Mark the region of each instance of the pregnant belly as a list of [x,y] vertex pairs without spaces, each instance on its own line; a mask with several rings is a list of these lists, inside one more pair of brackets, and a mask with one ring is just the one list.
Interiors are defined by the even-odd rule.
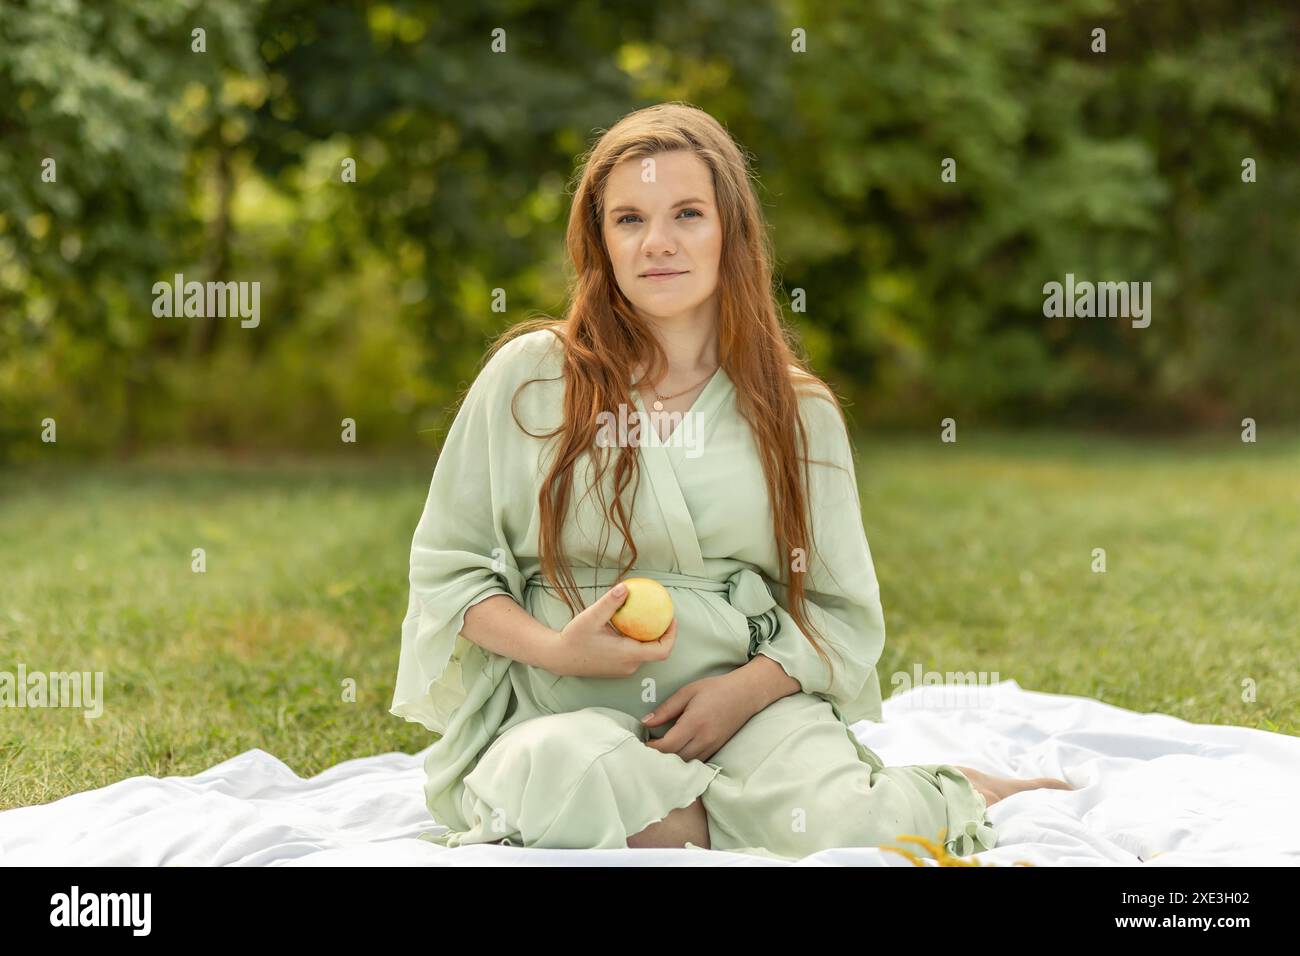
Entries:
[[[560,676],[542,668],[528,667],[527,682],[538,704],[554,713],[569,712],[593,705],[614,708],[639,717],[649,712],[683,686],[695,680],[727,673],[747,663],[750,637],[746,618],[729,605],[721,593],[682,588],[671,588],[678,632],[668,659],[643,663],[632,676],[620,678]],[[532,588],[527,595],[530,613],[549,626],[560,631],[572,616],[559,597],[541,588]],[[672,724],[651,729],[651,736],[660,737]],[[590,590],[583,595],[588,602],[593,598]],[[611,636],[610,640],[633,640]]]

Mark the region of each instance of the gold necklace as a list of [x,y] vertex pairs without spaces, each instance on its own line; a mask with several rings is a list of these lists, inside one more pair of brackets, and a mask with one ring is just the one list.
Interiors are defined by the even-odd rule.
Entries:
[[707,381],[717,372],[717,367],[715,370],[708,376],[689,387],[676,393],[665,396],[661,396],[652,384],[650,388],[656,399],[652,406],[655,411],[663,411],[663,401],[677,397],[690,391]]

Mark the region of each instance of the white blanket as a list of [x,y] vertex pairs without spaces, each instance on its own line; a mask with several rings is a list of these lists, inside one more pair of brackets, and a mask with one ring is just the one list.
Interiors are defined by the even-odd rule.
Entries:
[[[1300,784],[1300,738],[1240,727],[1194,724],[1166,715],[1136,713],[1085,698],[1024,691],[1012,680],[976,692],[917,687],[885,701],[883,723],[856,724],[856,734],[889,765],[951,763],[1009,776],[1064,778],[1078,790],[1032,790],[1001,800],[989,809],[1000,844],[977,858],[984,864],[1087,865],[1300,865],[1300,833],[1291,827]],[[190,777],[136,777],[46,804],[0,812],[0,862],[12,865],[760,865],[790,865],[755,855],[699,850],[547,850],[487,845],[448,849],[417,838],[421,832],[441,831],[423,804],[422,754],[389,753],[347,761],[304,780],[275,757],[256,748]],[[811,865],[911,866],[902,856],[870,847],[823,850],[798,862]]]

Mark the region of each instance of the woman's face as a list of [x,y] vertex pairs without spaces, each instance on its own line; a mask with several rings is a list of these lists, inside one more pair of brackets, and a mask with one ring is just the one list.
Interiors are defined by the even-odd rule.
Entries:
[[[606,184],[603,235],[620,289],[643,316],[656,319],[705,318],[715,293],[722,242],[722,234],[709,167],[691,151],[661,152],[646,158],[626,158],[613,169]],[[651,273],[666,271],[672,273],[656,278]]]

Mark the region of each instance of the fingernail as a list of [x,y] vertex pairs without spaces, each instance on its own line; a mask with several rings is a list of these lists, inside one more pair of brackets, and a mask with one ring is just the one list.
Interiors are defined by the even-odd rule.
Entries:
[[653,717],[653,712],[645,715],[641,719],[643,723],[649,722]]
[[627,593],[626,585],[622,584],[618,584],[613,589],[614,596],[621,597]]

